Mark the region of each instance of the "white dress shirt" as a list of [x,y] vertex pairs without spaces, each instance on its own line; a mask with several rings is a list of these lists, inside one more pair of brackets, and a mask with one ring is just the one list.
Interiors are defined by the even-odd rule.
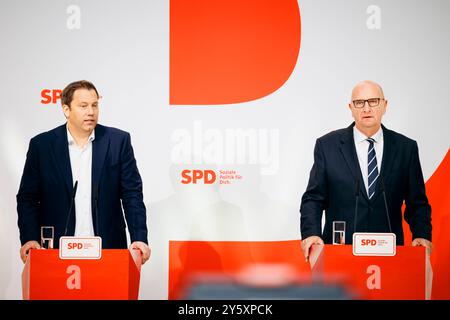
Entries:
[[94,232],[92,214],[91,200],[92,160],[92,142],[95,138],[95,130],[92,131],[85,146],[81,148],[76,143],[69,131],[67,126],[67,131],[68,143],[72,175],[73,183],[78,180],[78,185],[75,200],[75,215],[76,219],[75,234],[76,237],[90,237],[95,235]]
[[[354,136],[354,141],[357,155],[365,187],[367,193],[368,195],[368,152],[369,142],[365,139],[369,138],[354,126],[353,130]],[[378,169],[379,174],[381,171],[381,167],[383,152],[384,143],[383,136],[383,131],[381,127],[372,137],[375,141],[374,146],[375,150]]]

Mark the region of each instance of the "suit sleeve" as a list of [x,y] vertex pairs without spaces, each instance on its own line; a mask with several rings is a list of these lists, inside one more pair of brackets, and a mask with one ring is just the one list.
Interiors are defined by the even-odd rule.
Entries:
[[410,227],[413,239],[418,238],[424,238],[431,241],[431,234],[432,230],[431,221],[431,206],[429,205],[425,190],[424,180],[420,163],[417,143],[414,141],[409,166],[409,172],[406,196],[405,201],[406,206],[404,216]]
[[127,132],[121,155],[121,193],[122,203],[130,234],[130,238],[131,242],[140,241],[147,243],[146,208],[143,199],[142,186],[142,182],[136,163],[131,142],[130,136]]
[[33,139],[30,142],[27,154],[24,168],[17,196],[16,195],[18,218],[18,225],[20,233],[20,240],[22,245],[29,241],[33,240],[40,241],[40,230],[39,217],[40,205],[39,198],[40,192],[39,169],[39,160],[36,143]]
[[328,200],[328,192],[325,165],[325,159],[320,140],[317,140],[314,151],[314,163],[310,173],[308,185],[306,190],[302,197],[300,212],[301,213],[300,220],[301,234],[303,239],[304,239],[310,236],[321,236],[321,222],[323,211],[327,206]]

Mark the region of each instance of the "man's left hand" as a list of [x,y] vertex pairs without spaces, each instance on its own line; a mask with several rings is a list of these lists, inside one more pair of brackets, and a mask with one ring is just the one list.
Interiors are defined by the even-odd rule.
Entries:
[[432,243],[430,241],[423,238],[415,238],[412,242],[412,246],[425,246],[427,249],[427,251],[430,255],[432,251]]
[[136,241],[132,243],[130,247],[132,249],[137,249],[141,251],[142,257],[142,266],[150,258],[151,250],[149,246],[145,243],[141,241]]

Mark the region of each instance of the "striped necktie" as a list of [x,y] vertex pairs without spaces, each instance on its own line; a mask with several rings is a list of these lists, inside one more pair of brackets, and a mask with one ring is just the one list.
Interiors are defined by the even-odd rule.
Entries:
[[376,155],[374,147],[374,142],[376,141],[372,138],[368,138],[367,141],[369,142],[368,155],[368,195],[370,200],[373,196],[375,192],[376,185],[376,181],[379,175],[377,162]]

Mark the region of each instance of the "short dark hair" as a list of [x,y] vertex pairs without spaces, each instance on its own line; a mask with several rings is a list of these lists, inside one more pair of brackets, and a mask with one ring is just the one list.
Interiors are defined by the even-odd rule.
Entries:
[[61,101],[62,105],[66,105],[70,107],[70,103],[71,103],[73,99],[73,95],[76,90],[81,89],[94,90],[96,93],[98,98],[99,96],[98,91],[92,83],[86,80],[80,80],[71,83],[64,88],[61,95]]

